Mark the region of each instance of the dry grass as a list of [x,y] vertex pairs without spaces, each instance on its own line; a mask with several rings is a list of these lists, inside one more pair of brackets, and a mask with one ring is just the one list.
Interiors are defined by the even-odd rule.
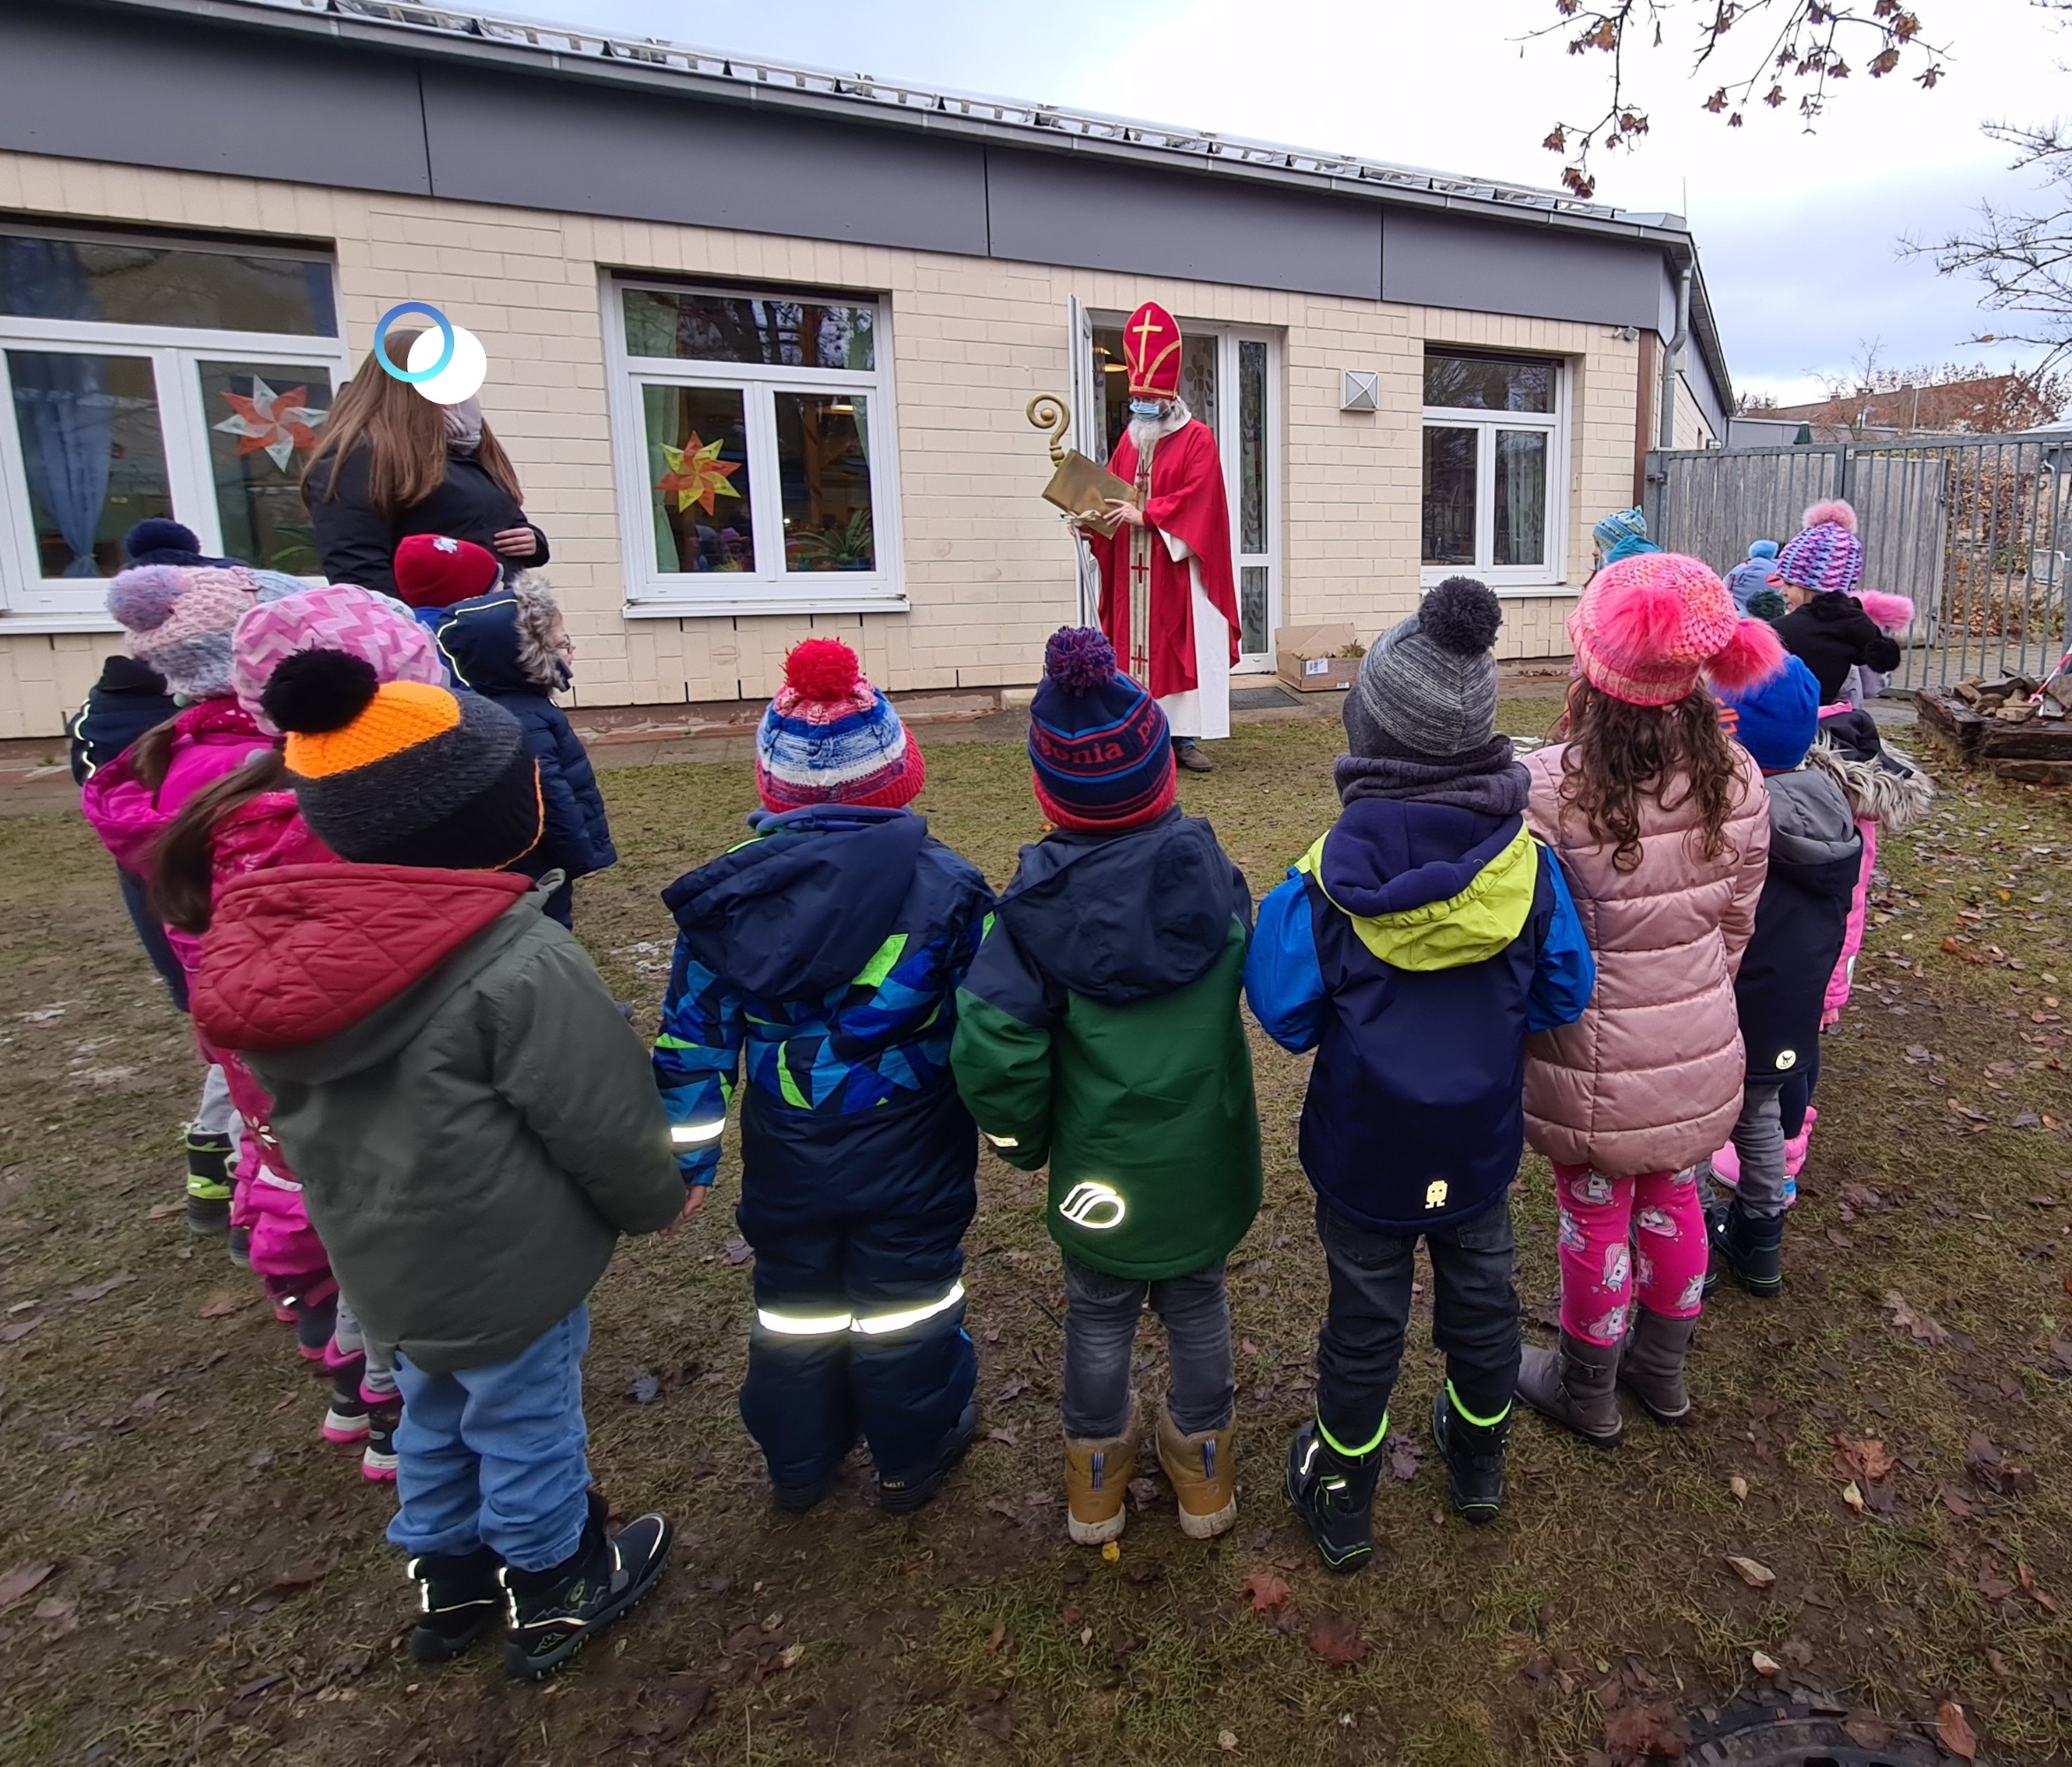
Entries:
[[[1285,1437],[1306,1409],[1323,1276],[1293,1141],[1307,1064],[1257,1047],[1268,1159],[1266,1205],[1235,1266],[1244,1509],[1236,1533],[1206,1550],[1181,1540],[1162,1487],[1108,1566],[1063,1540],[1056,1450],[1059,1287],[1035,1181],[989,1164],[968,1250],[989,1436],[937,1505],[910,1522],[877,1516],[861,1470],[812,1518],[777,1521],[732,1406],[746,1346],[748,1272],[728,1263],[724,1207],[676,1243],[629,1246],[598,1295],[588,1403],[597,1475],[619,1504],[669,1509],[684,1531],[677,1564],[658,1597],[550,1693],[504,1686],[490,1657],[426,1673],[396,1653],[408,1604],[381,1496],[316,1437],[322,1396],[262,1307],[201,1318],[211,1295],[249,1296],[249,1281],[154,1208],[178,1201],[178,1126],[194,1078],[183,1033],[135,951],[99,849],[73,817],[0,822],[7,1088],[0,1106],[0,1404],[10,1475],[0,1492],[0,1568],[55,1561],[57,1572],[0,1615],[0,1762],[386,1763],[1155,1761],[1241,1760],[1473,1763],[1578,1758],[1602,1736],[1605,1701],[1661,1698],[1697,1712],[1749,1684],[1756,1647],[1803,1682],[1905,1721],[1961,1699],[2001,1757],[2039,1761],[2072,1753],[2066,1622],[2050,1604],[2072,1600],[2072,1475],[2067,1473],[2072,1143],[2017,1116],[2072,1118],[2059,1014],[2072,819],[2061,797],[1992,785],[1949,792],[1931,827],[1887,854],[1891,885],[1844,1035],[1828,1043],[1820,1131],[1787,1245],[1790,1290],[1772,1306],[1722,1294],[1693,1359],[1699,1427],[1677,1434],[1640,1423],[1609,1457],[1524,1421],[1514,1436],[1510,1513],[1486,1532],[1451,1521],[1434,1468],[1380,1493],[1376,1566],[1348,1582],[1317,1571],[1277,1490]],[[623,864],[582,889],[578,923],[619,992],[655,1006],[671,934],[656,891],[732,839],[750,797],[745,769],[701,765],[608,776]],[[1249,725],[1186,790],[1262,891],[1331,816],[1329,724]],[[1019,749],[977,743],[934,748],[923,809],[999,882],[1038,828]],[[1528,1308],[1544,1314],[1557,1283],[1544,1169],[1530,1162],[1517,1194]],[[1862,1515],[1844,1504],[1833,1438],[1878,1438],[1899,1458]],[[1332,1667],[1305,1642],[1313,1619],[1350,1616],[1373,1647],[1358,1665]],[[2036,1475],[2035,1490],[1999,1496],[1965,1468],[1975,1433]],[[1395,1411],[1420,1441],[1437,1366],[1420,1331]],[[1937,1348],[1895,1329],[1883,1302],[1894,1291],[1953,1335]],[[1253,1614],[1240,1585],[1268,1571],[1294,1589],[1279,1620]],[[1777,1573],[1766,1594],[1736,1578],[1724,1556],[1750,1555]],[[1507,705],[1508,729],[1540,730],[1552,703]],[[641,1372],[662,1377],[655,1404],[626,1397]]]

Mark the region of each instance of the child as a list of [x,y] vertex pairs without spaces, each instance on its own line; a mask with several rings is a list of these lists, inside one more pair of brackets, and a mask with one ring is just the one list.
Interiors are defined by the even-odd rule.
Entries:
[[[267,747],[267,739],[231,694],[231,633],[263,591],[260,578],[240,567],[152,565],[126,568],[110,581],[107,610],[125,630],[126,669],[112,658],[80,721],[79,739],[89,760],[82,785],[81,810],[115,860],[140,927],[158,922],[146,899],[155,846],[186,800]],[[186,1129],[186,1225],[199,1235],[225,1234],[232,1260],[247,1262],[247,1235],[232,1225],[231,1164],[236,1122],[226,1082],[204,1049],[209,1069],[195,1119]],[[146,689],[139,668],[157,676],[175,707],[166,719],[138,732],[133,728],[152,708],[148,690],[119,708],[110,678]],[[186,969],[180,964],[175,1004],[186,1009]]]
[[688,1213],[641,1046],[581,946],[540,912],[547,889],[508,871],[540,834],[535,768],[515,719],[489,700],[410,682],[382,684],[363,657],[311,649],[279,664],[263,694],[303,818],[345,864],[293,866],[229,882],[217,895],[193,997],[197,1022],[211,1041],[242,1052],[273,1097],[272,1127],[301,1180],[308,1212],[373,1339],[394,1346],[405,1408],[397,1433],[399,1507],[389,1536],[409,1552],[422,1604],[411,1649],[421,1663],[456,1656],[508,1614],[505,1673],[536,1680],[565,1661],[655,1587],[666,1564],[672,1525],[648,1514],[611,1537],[586,1459],[580,1367],[589,1333],[587,1301],[623,1232],[651,1233]]
[[1529,1141],[1552,1162],[1559,1201],[1562,1291],[1560,1348],[1524,1351],[1517,1392],[1535,1408],[1601,1448],[1615,1446],[1622,1432],[1615,1376],[1659,1422],[1681,1424],[1690,1410],[1682,1369],[1699,1313],[1709,1249],[1694,1167],[1727,1138],[1741,1110],[1745,1067],[1732,987],[1763,885],[1768,846],[1767,801],[1754,760],[1727,740],[1704,677],[1728,692],[1749,689],[1780,671],[1784,659],[1770,626],[1739,618],[1721,581],[1696,558],[1658,553],[1613,565],[1588,588],[1567,623],[1578,663],[1559,743],[1527,758],[1533,785],[1527,822],[1564,862],[1598,969],[1596,995],[1579,1021],[1540,1035],[1529,1047],[1524,1099]]
[[1237,1006],[1252,911],[1249,890],[1206,823],[1175,808],[1175,765],[1166,717],[1141,685],[1117,671],[1113,650],[1099,631],[1066,629],[1050,639],[1028,739],[1036,800],[1056,831],[1027,848],[960,996],[953,1062],[965,1101],[1003,1158],[1027,1172],[1049,1164],[1047,1225],[1063,1255],[1066,1295],[1063,1409],[1069,1535],[1075,1543],[1097,1545],[1120,1535],[1139,1438],[1130,1363],[1138,1320],[1148,1299],[1166,1328],[1170,1377],[1155,1437],[1187,1536],[1211,1538],[1234,1523],[1233,1367],[1225,1260],[1254,1221],[1261,1194],[1260,1145],[1249,1050]]
[[1905,596],[1854,593],[1864,573],[1864,547],[1856,534],[1856,513],[1847,501],[1818,504],[1805,512],[1803,529],[1781,549],[1771,582],[1781,590],[1791,610],[1775,626],[1783,648],[1806,663],[1818,682],[1822,705],[1841,703],[1851,692],[1854,671],[1860,668],[1885,676],[1899,667],[1902,654],[1892,633],[1904,630],[1913,618],[1914,606]]
[[1643,510],[1636,506],[1605,516],[1594,525],[1592,532],[1597,558],[1597,571],[1630,557],[1656,552],[1661,550],[1648,539],[1646,520]]
[[[375,1480],[393,1477],[394,1383],[377,1347],[371,1372],[350,1310],[342,1301],[323,1246],[307,1217],[300,1185],[271,1129],[272,1101],[240,1055],[211,1048],[225,1073],[245,1132],[234,1191],[233,1220],[249,1234],[250,1264],[273,1298],[288,1306],[297,1317],[299,1346],[305,1358],[323,1361],[332,1377],[331,1404],[322,1433],[335,1443],[363,1445],[362,1472]],[[191,798],[163,834],[157,849],[152,896],[188,967],[195,966],[216,897],[235,878],[335,858],[301,818],[277,748],[269,747],[229,776]],[[299,651],[317,648],[347,651],[368,663],[380,680],[439,681],[444,673],[429,637],[401,606],[356,587],[313,588],[255,607],[241,618],[233,634],[231,679],[239,703],[269,738],[278,733],[263,711],[263,692],[276,667]]]
[[1750,543],[1745,560],[1732,570],[1726,579],[1726,585],[1739,611],[1751,613],[1751,597],[1767,586],[1774,571],[1780,547],[1774,541],[1764,539]]
[[539,768],[545,833],[526,868],[535,876],[559,868],[565,880],[550,899],[546,912],[565,926],[571,926],[574,880],[613,865],[617,860],[602,797],[586,750],[550,695],[571,686],[573,648],[559,610],[543,580],[520,572],[503,588],[450,607],[436,626],[436,641],[456,685],[494,699],[519,718]]
[[1289,1050],[1317,1049],[1302,1119],[1301,1158],[1317,1194],[1317,1226],[1331,1277],[1330,1307],[1318,1339],[1317,1413],[1293,1439],[1286,1486],[1328,1569],[1353,1572],[1372,1556],[1370,1513],[1410,1309],[1416,1240],[1424,1239],[1434,1279],[1432,1337],[1446,1354],[1446,1377],[1431,1414],[1456,1511],[1472,1523],[1493,1521],[1502,1505],[1504,1454],[1521,1349],[1509,1193],[1522,1151],[1525,1035],[1575,1019],[1591,995],[1594,967],[1558,862],[1524,828],[1529,777],[1496,727],[1498,599],[1483,583],[1454,577],[1370,648],[1343,710],[1351,753],[1337,762],[1342,815],[1266,899],[1245,981],[1261,1026]]
[[906,809],[926,779],[922,753],[844,643],[812,639],[796,647],[757,733],[756,779],[764,810],[749,817],[752,838],[664,891],[679,929],[653,1064],[694,1207],[711,1184],[746,1042],[748,1080],[741,1096],[742,1191],[735,1218],[755,1254],[755,1306],[740,1415],[764,1455],[778,1507],[799,1514],[820,1502],[861,1427],[877,1467],[880,1506],[893,1514],[915,1512],[934,1496],[976,1434],[975,1354],[965,1331],[962,1238],[975,1209],[976,1134],[948,1072],[956,992],[994,904],[981,874],[928,834],[925,820]]
[[395,546],[393,574],[398,596],[412,609],[427,631],[435,633],[449,609],[460,603],[490,595],[503,583],[504,569],[494,553],[474,542],[441,535],[415,534],[406,536]]
[[1826,980],[1834,968],[1856,879],[1861,845],[1848,801],[1831,777],[1803,765],[1818,732],[1818,686],[1803,662],[1790,656],[1782,673],[1744,693],[1722,694],[1722,721],[1762,770],[1768,800],[1769,859],[1752,934],[1742,957],[1734,991],[1747,1064],[1743,1098],[1731,1141],[1737,1183],[1733,1202],[1708,1212],[1715,1263],[1753,1295],[1771,1299],[1780,1293],[1784,1217],[1793,1188],[1787,1168],[1783,1101],[1787,1085],[1798,1088],[1795,1107],[1803,1116],[1818,1068],[1820,1018]]

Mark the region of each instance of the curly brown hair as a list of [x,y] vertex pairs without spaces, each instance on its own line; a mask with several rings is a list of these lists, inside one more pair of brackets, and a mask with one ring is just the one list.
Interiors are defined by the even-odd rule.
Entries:
[[1625,874],[1637,868],[1642,858],[1643,800],[1667,812],[1694,801],[1698,808],[1700,850],[1707,861],[1718,861],[1727,852],[1727,825],[1735,806],[1737,764],[1711,696],[1703,686],[1672,705],[1643,708],[1615,698],[1579,676],[1572,684],[1555,735],[1565,741],[1560,795],[1564,813],[1575,809],[1599,845],[1613,845],[1614,869]]

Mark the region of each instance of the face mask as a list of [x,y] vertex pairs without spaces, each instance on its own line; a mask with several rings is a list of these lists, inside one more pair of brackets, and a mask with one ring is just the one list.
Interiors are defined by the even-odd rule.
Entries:
[[483,427],[482,413],[478,398],[471,398],[444,408],[443,415],[449,452],[465,457],[473,455],[478,448]]
[[1142,418],[1155,418],[1163,414],[1165,408],[1164,401],[1156,399],[1133,399],[1129,401],[1128,408],[1133,416]]

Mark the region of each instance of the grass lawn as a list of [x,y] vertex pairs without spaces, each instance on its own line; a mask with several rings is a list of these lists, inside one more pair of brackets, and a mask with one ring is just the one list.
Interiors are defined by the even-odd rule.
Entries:
[[[1241,1392],[1239,1526],[1206,1549],[1182,1540],[1164,1483],[1147,1480],[1114,1564],[1065,1539],[1057,1421],[1062,1293],[1037,1181],[989,1161],[968,1250],[986,1433],[941,1500],[915,1520],[882,1518],[861,1464],[812,1517],[778,1521],[733,1407],[746,1351],[750,1274],[726,1208],[739,1174],[730,1154],[717,1205],[675,1242],[629,1244],[596,1296],[588,1407],[596,1476],[622,1511],[663,1507],[681,1528],[673,1571],[654,1600],[547,1691],[505,1685],[492,1652],[430,1672],[398,1652],[411,1605],[381,1492],[317,1437],[323,1397],[246,1276],[182,1228],[178,1128],[197,1078],[186,1033],[136,950],[102,853],[76,816],[0,820],[0,1037],[11,1073],[0,1103],[0,1762],[393,1763],[1095,1761],[1458,1763],[1569,1761],[1647,1735],[1670,1707],[1700,1726],[1770,1665],[1806,1698],[1927,1738],[1945,1702],[1960,1703],[1994,1761],[2072,1756],[2067,1616],[2072,1599],[2072,1103],[2061,997],[2072,993],[2072,808],[2063,795],[1945,777],[1927,825],[1887,848],[1856,1003],[1825,1051],[1819,1127],[1787,1243],[1788,1292],[1775,1304],[1718,1296],[1691,1361],[1697,1427],[1673,1433],[1637,1418],[1616,1454],[1600,1454],[1527,1418],[1514,1430],[1507,1516],[1477,1532],[1446,1513],[1442,1470],[1418,1463],[1438,1372],[1420,1324],[1394,1407],[1402,1444],[1376,1504],[1377,1563],[1347,1581],[1320,1572],[1279,1490],[1286,1439],[1308,1410],[1324,1277],[1294,1137],[1308,1065],[1254,1037],[1268,1162],[1265,1208],[1232,1267]],[[671,948],[659,887],[733,841],[753,795],[745,766],[677,766],[604,775],[622,863],[579,891],[578,926],[613,984],[652,1025]],[[1331,818],[1335,724],[1249,724],[1183,789],[1262,892]],[[998,884],[1039,826],[1019,747],[937,743],[922,809]],[[1558,1278],[1545,1167],[1529,1158],[1516,1194],[1529,1331],[1547,1342]],[[1555,706],[1507,702],[1506,728],[1537,733]],[[1156,1329],[1142,1337],[1139,1388],[1158,1391]]]

